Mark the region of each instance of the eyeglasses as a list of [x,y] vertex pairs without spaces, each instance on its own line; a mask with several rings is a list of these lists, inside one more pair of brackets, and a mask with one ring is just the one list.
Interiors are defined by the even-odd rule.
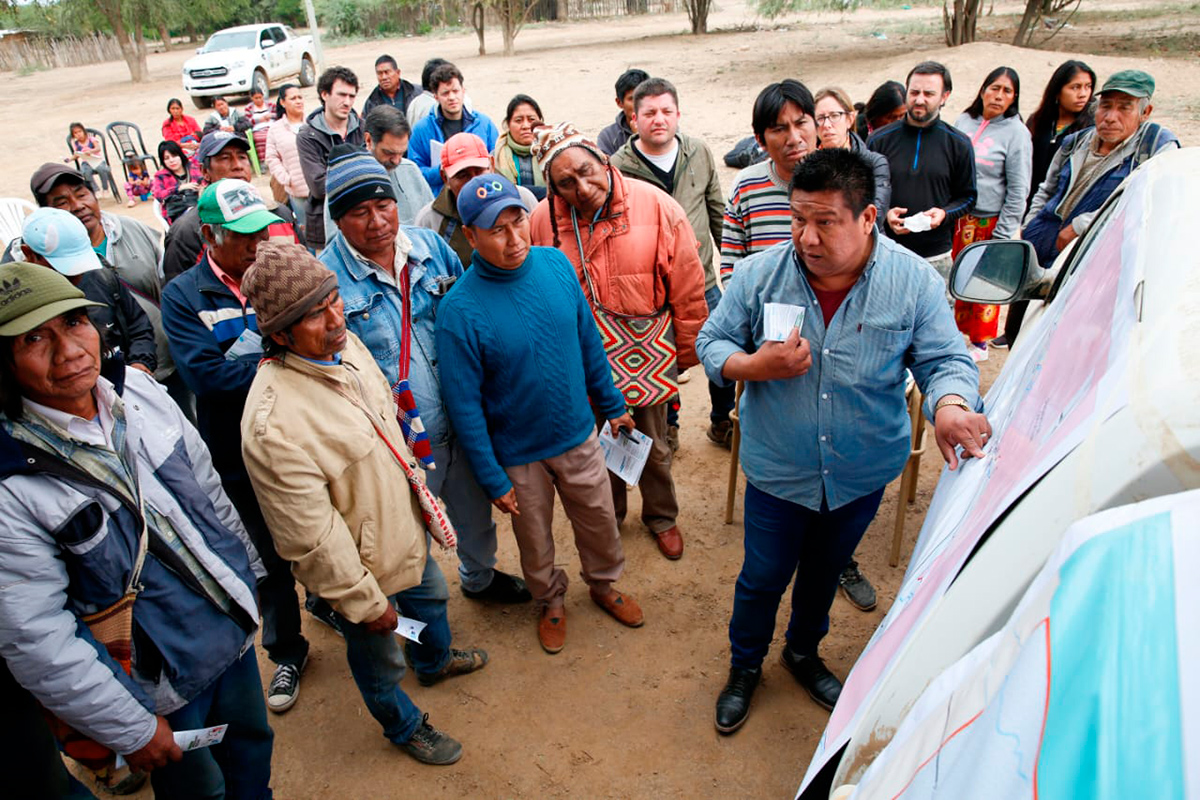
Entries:
[[815,117],[815,123],[819,126],[829,123],[836,123],[846,116],[848,112],[843,111],[839,111]]

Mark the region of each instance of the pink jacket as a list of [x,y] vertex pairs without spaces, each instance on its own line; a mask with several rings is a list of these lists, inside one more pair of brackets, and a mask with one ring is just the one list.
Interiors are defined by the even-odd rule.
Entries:
[[285,116],[273,122],[268,130],[266,142],[266,164],[271,176],[284,186],[289,196],[302,199],[309,197],[309,190],[303,174],[296,144],[296,132],[303,123],[299,123],[293,129]]
[[[606,213],[593,227],[581,220],[579,228],[588,267],[601,304],[618,313],[649,315],[669,304],[674,326],[679,369],[696,366],[695,339],[708,314],[704,294],[705,278],[694,233],[683,209],[668,194],[646,182],[626,179],[620,172],[608,167],[613,190]],[[583,274],[569,209],[563,198],[554,197],[555,220],[551,220],[549,198],[541,202],[530,220],[533,244],[554,247],[553,224],[557,224],[561,250],[574,265],[585,294],[590,296]]]

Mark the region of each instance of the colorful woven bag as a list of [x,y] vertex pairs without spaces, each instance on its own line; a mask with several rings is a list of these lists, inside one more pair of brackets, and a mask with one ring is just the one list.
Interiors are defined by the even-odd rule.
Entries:
[[667,402],[678,395],[678,369],[674,330],[668,304],[653,315],[633,315],[612,311],[601,304],[592,282],[575,214],[572,208],[572,222],[589,296],[589,303],[611,367],[614,383],[629,407],[648,407]]

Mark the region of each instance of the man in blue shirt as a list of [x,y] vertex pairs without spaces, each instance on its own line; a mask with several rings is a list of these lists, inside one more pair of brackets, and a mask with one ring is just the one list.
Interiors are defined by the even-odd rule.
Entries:
[[337,275],[348,328],[362,340],[393,389],[399,417],[403,401],[408,422],[402,423],[411,450],[424,464],[428,488],[443,501],[459,536],[459,572],[463,594],[471,599],[502,603],[522,603],[532,599],[522,579],[496,569],[497,531],[491,517],[491,499],[476,481],[459,440],[447,419],[440,384],[434,324],[442,298],[463,272],[462,263],[446,243],[432,231],[400,225],[392,184],[383,166],[365,150],[341,145],[333,150],[328,166],[327,189],[329,213],[338,227],[319,259]]
[[[842,685],[817,655],[840,573],[876,513],[885,486],[901,472],[911,445],[905,397],[905,372],[910,370],[925,396],[925,414],[933,420],[938,447],[953,470],[958,465],[957,446],[970,456],[981,456],[991,430],[979,407],[978,370],[970,359],[945,300],[944,282],[927,262],[875,231],[874,179],[871,165],[850,150],[820,150],[797,165],[791,183],[792,240],[745,258],[696,341],[699,358],[713,382],[745,381],[740,413],[742,434],[741,459],[746,477],[744,563],[736,584],[730,629],[731,675],[716,704],[716,728],[727,735],[743,725],[772,636],[780,597],[794,575],[792,610],[781,661],[817,703],[832,709]],[[803,321],[780,342],[765,339],[765,303],[801,305]]]
[[413,126],[408,155],[420,168],[434,196],[439,194],[444,184],[441,173],[441,146],[457,133],[473,133],[483,140],[489,153],[495,148],[499,133],[493,121],[480,111],[473,112],[466,106],[462,74],[454,64],[445,63],[434,70],[430,80],[438,105],[430,114]]
[[511,515],[526,580],[541,609],[537,632],[542,648],[553,655],[564,647],[566,574],[555,562],[552,520],[556,488],[571,522],[583,574],[593,601],[621,623],[634,628],[643,625],[643,614],[635,599],[611,586],[623,573],[624,557],[602,448],[596,433],[596,415],[607,421],[613,435],[635,425],[616,386],[599,333],[571,263],[555,248],[531,247],[529,217],[520,194],[507,178],[487,172],[469,181],[459,194],[458,209],[474,252],[472,265],[440,306],[437,330],[446,405],[480,483],[497,508]]

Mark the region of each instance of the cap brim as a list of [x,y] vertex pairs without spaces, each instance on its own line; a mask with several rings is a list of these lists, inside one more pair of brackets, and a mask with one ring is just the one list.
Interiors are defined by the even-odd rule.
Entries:
[[1135,98],[1150,98],[1152,95],[1145,90],[1131,87],[1121,87],[1112,87],[1102,88],[1097,94],[1098,96],[1110,93],[1122,93]]
[[499,215],[506,209],[516,207],[526,210],[523,200],[518,197],[507,197],[489,205],[471,221],[464,220],[464,224],[480,228],[490,228],[494,226]]
[[465,159],[445,168],[446,177],[452,177],[464,169],[474,167],[480,167],[487,169],[491,169],[491,158],[481,157]]
[[51,264],[54,270],[63,275],[69,277],[81,275],[87,272],[102,268],[98,257],[93,251],[70,256],[56,256]]
[[63,300],[56,301],[26,313],[0,326],[0,336],[17,336],[28,332],[54,318],[74,309],[88,307],[101,307],[103,304],[87,300],[83,298],[71,298]]
[[242,234],[255,233],[262,230],[272,224],[283,222],[282,218],[266,210],[262,209],[230,222],[215,223],[231,231]]

